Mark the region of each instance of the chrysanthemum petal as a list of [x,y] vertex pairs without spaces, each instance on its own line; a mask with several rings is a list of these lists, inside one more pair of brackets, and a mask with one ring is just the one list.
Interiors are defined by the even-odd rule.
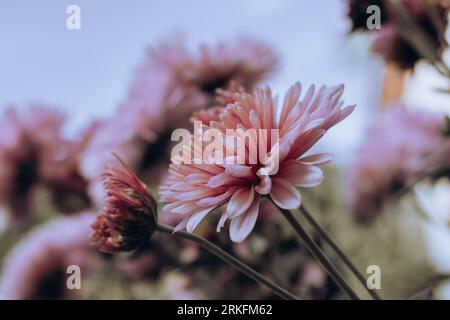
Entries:
[[250,188],[244,187],[239,189],[235,191],[228,204],[226,210],[228,215],[231,219],[240,215],[248,209],[251,205],[254,199],[255,195],[253,186]]
[[276,205],[283,209],[287,209],[287,210],[300,208],[301,203],[301,196],[299,192],[293,184],[288,181],[284,179],[278,178],[272,178],[272,189],[269,195]]
[[312,187],[316,186],[322,182],[324,178],[323,173],[321,169],[315,166],[309,165],[305,165],[299,162],[294,160],[285,165],[281,168],[279,173],[276,177],[282,178],[289,182],[298,187]]
[[260,198],[256,197],[250,207],[242,214],[236,218],[232,219],[230,226],[230,237],[232,241],[239,243],[245,240],[250,233],[253,229],[255,225],[258,216],[259,210],[259,199]]
[[225,172],[229,174],[231,176],[241,178],[251,177],[254,176],[252,169],[250,166],[242,165],[227,165],[226,168]]
[[209,212],[215,208],[216,207],[212,206],[195,213],[187,220],[186,229],[189,232],[193,232],[198,225],[201,221]]
[[329,153],[318,153],[320,154],[316,154],[300,158],[298,161],[299,162],[303,164],[312,165],[323,165],[328,163],[332,161],[333,159],[333,155]]

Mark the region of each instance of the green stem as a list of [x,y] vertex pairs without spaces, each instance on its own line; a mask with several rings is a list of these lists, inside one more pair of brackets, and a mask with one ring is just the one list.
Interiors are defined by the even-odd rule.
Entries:
[[331,277],[342,290],[350,299],[355,300],[359,300],[359,298],[350,286],[345,280],[334,266],[314,241],[308,234],[304,228],[299,223],[295,218],[292,213],[288,210],[280,208],[284,217],[285,217],[300,237],[307,248],[310,252],[319,262],[324,268]]
[[319,224],[303,205],[300,208],[300,210],[306,219],[313,227],[317,232],[320,237],[330,246],[339,257],[342,261],[352,272],[355,276],[369,293],[373,299],[377,300],[381,300],[380,296],[373,290],[369,289],[366,284],[366,279],[351,261],[349,258],[336,243],[328,234]]
[[157,230],[164,233],[169,234],[192,241],[198,244],[209,252],[235,268],[246,275],[255,280],[255,281],[271,290],[283,299],[290,300],[301,300],[299,298],[273,282],[247,265],[209,241],[201,237],[194,234],[183,231],[174,232],[173,227],[158,223]]

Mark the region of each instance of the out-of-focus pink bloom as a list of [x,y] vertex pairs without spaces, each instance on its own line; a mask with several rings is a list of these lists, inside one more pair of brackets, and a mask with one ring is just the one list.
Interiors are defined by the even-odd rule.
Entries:
[[61,128],[64,120],[60,114],[41,107],[31,107],[28,113],[21,115],[12,110],[7,111],[1,122],[0,147],[0,202],[6,206],[13,220],[21,220],[27,216],[34,192],[41,181],[42,173],[46,172],[52,168],[55,157],[64,157],[65,143],[61,135]]
[[443,115],[420,111],[410,111],[401,106],[398,106],[389,110],[382,118],[370,131],[367,139],[359,153],[357,160],[348,173],[347,180],[348,201],[352,212],[356,219],[362,221],[369,221],[379,213],[384,202],[390,198],[393,194],[406,186],[422,174],[450,166],[450,140],[442,135],[439,129],[444,120]]
[[[223,43],[216,46],[203,46],[197,55],[190,54],[184,45],[178,43],[166,44],[150,52],[150,64],[164,67],[173,77],[174,81],[170,99],[177,112],[184,112],[179,109],[187,109],[188,117],[193,110],[208,107],[213,101],[216,89],[228,87],[232,80],[248,90],[252,90],[255,85],[268,76],[276,67],[277,59],[274,53],[268,46],[249,38],[241,38],[234,42]],[[196,101],[199,105],[185,105],[182,101]]]
[[64,213],[69,213],[78,212],[85,209],[90,206],[91,200],[88,191],[88,181],[82,175],[80,166],[81,156],[98,128],[101,124],[94,122],[87,127],[84,131],[80,133],[80,139],[73,141],[65,141],[66,148],[64,157],[59,157],[54,160],[53,166],[42,173],[42,178],[45,182],[46,186],[50,191],[53,200],[59,210]]
[[188,126],[193,111],[213,106],[215,89],[226,87],[233,81],[249,89],[262,80],[275,68],[276,62],[275,54],[269,47],[250,39],[241,39],[237,41],[212,47],[203,47],[197,55],[193,55],[180,43],[164,44],[149,53],[146,63],[138,68],[125,101],[120,106],[117,114],[103,124],[94,136],[83,157],[82,164],[83,175],[90,180],[90,194],[100,204],[102,197],[102,190],[97,178],[110,160],[112,151],[121,156],[128,165],[142,177],[151,176],[153,182],[157,183],[167,169],[169,156],[170,134],[173,129]]
[[[408,69],[413,67],[416,62],[422,58],[420,53],[409,44],[407,40],[403,37],[399,24],[399,16],[386,1],[378,0],[367,1],[357,0],[349,0],[349,16],[352,21],[352,31],[361,30],[374,32],[375,36],[372,46],[373,51],[381,55],[388,61],[395,62],[401,69]],[[421,29],[428,37],[439,55],[445,46],[443,39],[445,34],[445,29],[448,19],[448,10],[450,6],[448,0],[400,0],[399,3],[416,22]],[[381,10],[381,29],[367,30],[367,22],[370,15],[366,9],[372,5],[377,5]],[[441,20],[438,24],[430,14],[433,10],[437,18]]]
[[[170,137],[166,136],[168,121],[166,117],[167,95],[170,79],[169,75],[161,70],[154,70],[148,73],[138,70],[135,81],[142,83],[142,91],[132,87],[130,93],[125,102],[119,106],[118,112],[99,126],[81,157],[81,169],[83,174],[90,182],[89,187],[90,195],[98,205],[102,204],[104,192],[98,177],[113,159],[112,153],[119,155],[130,167],[141,175],[152,169],[159,169],[160,164],[167,165],[167,160],[160,160],[168,158],[166,149],[170,142]],[[159,179],[152,175],[153,182]]]
[[[1,121],[0,150],[0,202],[5,205],[13,221],[20,221],[28,215],[30,205],[33,200],[35,191],[39,188],[49,191],[59,209],[67,211],[78,211],[86,208],[89,201],[86,192],[86,181],[81,176],[79,170],[79,155],[86,142],[82,140],[78,141],[70,141],[63,136],[62,128],[64,123],[64,117],[59,113],[41,106],[33,106],[21,114],[13,110],[7,111]],[[74,207],[75,202],[80,203]]]
[[168,255],[165,251],[157,246],[151,246],[150,243],[148,245],[144,245],[134,252],[133,255],[126,260],[121,263],[120,268],[124,275],[130,278],[150,278],[153,280],[160,276],[163,271],[165,266],[175,263],[167,257]]
[[98,215],[96,220],[92,226],[94,232],[91,237],[93,244],[103,251],[109,252],[130,251],[135,249],[147,241],[156,229],[157,219],[157,205],[154,199],[143,182],[139,180],[133,172],[118,158],[121,168],[111,165],[110,169],[103,173],[101,177],[106,191],[105,205],[103,209]]
[[[388,24],[381,29],[374,32],[374,37],[372,43],[372,50],[377,53],[383,56],[385,60],[392,61],[401,61],[407,59],[407,62],[401,62],[406,65],[414,64],[417,58],[416,56],[411,59],[407,58],[409,56],[405,55],[405,49],[407,53],[409,48],[408,48],[407,44],[403,41],[401,36],[397,31],[396,27]],[[413,61],[409,61],[410,60],[415,60]]]
[[[104,195],[103,188],[98,176],[106,169],[107,165],[114,159],[112,153],[119,155],[132,168],[141,174],[144,168],[149,166],[147,162],[161,158],[165,155],[164,147],[158,148],[158,138],[161,133],[157,127],[156,122],[158,118],[153,109],[129,108],[125,112],[121,112],[111,118],[100,125],[86,148],[82,153],[80,163],[82,174],[89,182],[89,193],[92,199],[98,206],[102,204]],[[170,138],[165,137],[164,143],[170,143]],[[148,123],[146,128],[144,123]]]
[[[176,226],[176,230],[185,229],[191,233],[204,217],[213,210],[227,203],[227,207],[221,217],[217,227],[218,232],[227,220],[231,220],[230,229],[230,238],[236,242],[242,242],[252,230],[258,218],[260,197],[268,196],[279,207],[285,209],[295,209],[301,205],[301,196],[296,187],[312,187],[320,184],[324,177],[318,166],[331,161],[331,155],[327,154],[304,155],[324,135],[327,130],[348,116],[353,111],[354,106],[343,107],[343,103],[340,98],[343,92],[343,86],[323,87],[316,91],[313,85],[301,100],[301,87],[298,83],[287,92],[283,105],[278,105],[269,88],[257,90],[254,95],[240,92],[232,93],[234,102],[228,104],[221,113],[219,122],[212,121],[205,129],[211,127],[219,130],[225,135],[227,129],[260,129],[277,130],[279,134],[279,143],[253,136],[248,143],[257,145],[256,154],[249,154],[250,148],[246,148],[245,164],[171,164],[168,177],[161,189],[161,201],[166,203],[165,210],[181,216],[183,220]],[[268,156],[278,156],[279,170],[269,170],[262,160],[261,150],[266,151]],[[243,139],[238,130],[234,139]],[[251,163],[250,158],[257,160],[255,165]]]
[[192,279],[187,275],[182,273],[178,273],[172,272],[167,275],[163,280],[162,287],[164,291],[167,295],[169,299],[174,300],[200,300],[205,298],[205,295],[198,289],[193,286]]
[[88,245],[90,229],[89,225],[93,221],[94,215],[89,213],[86,213],[74,216],[59,218],[33,231],[20,242],[16,246],[7,256],[3,263],[0,281],[0,299],[16,300],[23,299],[57,299],[70,298],[78,290],[68,290],[66,282],[68,277],[67,270],[68,266],[75,265],[80,266],[82,277],[88,273],[91,252]]

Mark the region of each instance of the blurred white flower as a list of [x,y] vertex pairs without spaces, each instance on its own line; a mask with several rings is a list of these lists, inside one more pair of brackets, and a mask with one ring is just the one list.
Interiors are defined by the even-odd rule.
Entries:
[[435,182],[426,181],[417,185],[414,189],[418,205],[429,220],[424,226],[423,231],[427,255],[431,262],[437,273],[443,275],[447,274],[450,275],[450,186],[450,182],[448,178],[443,178]]
[[444,178],[433,183],[429,181],[424,182],[417,185],[414,190],[419,204],[421,208],[430,220],[438,224],[443,225],[448,227],[450,233],[450,180]]

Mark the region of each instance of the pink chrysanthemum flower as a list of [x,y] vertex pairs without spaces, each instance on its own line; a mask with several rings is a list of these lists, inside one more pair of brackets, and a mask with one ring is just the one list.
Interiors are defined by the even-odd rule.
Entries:
[[[176,230],[185,229],[191,233],[206,215],[222,205],[227,204],[216,229],[221,229],[226,220],[230,220],[230,238],[236,242],[241,242],[249,235],[255,224],[258,216],[260,197],[268,196],[279,207],[285,209],[295,209],[301,205],[301,197],[297,187],[312,187],[320,184],[324,177],[318,166],[331,161],[331,154],[316,154],[305,156],[306,152],[324,135],[327,130],[348,116],[353,111],[354,106],[343,107],[341,97],[344,86],[324,87],[317,91],[311,86],[304,97],[300,100],[301,88],[300,84],[296,84],[287,92],[282,106],[278,105],[269,88],[257,90],[254,95],[241,92],[229,93],[233,101],[227,104],[220,116],[220,122],[213,121],[204,129],[215,128],[225,134],[228,129],[273,129],[279,132],[279,142],[260,139],[255,136],[248,141],[245,163],[225,165],[211,163],[203,164],[171,164],[168,177],[161,189],[161,199],[166,205],[165,210],[181,216],[183,220],[177,225]],[[278,151],[279,170],[269,170],[261,159],[261,151],[267,151],[266,155],[272,156]],[[249,154],[250,143],[258,145],[257,154]],[[251,157],[259,160],[254,163],[250,161]],[[234,137],[240,139],[239,134]]]
[[369,132],[368,137],[361,150],[355,163],[349,172],[347,178],[348,203],[355,218],[360,221],[371,221],[381,210],[384,203],[396,192],[406,187],[421,175],[430,172],[450,169],[450,139],[443,136],[439,129],[444,122],[444,115],[421,111],[410,111],[400,106],[398,106],[389,110]]
[[89,268],[90,249],[88,243],[90,230],[89,226],[95,215],[88,213],[83,213],[75,216],[60,218],[34,230],[22,240],[16,246],[6,257],[3,262],[0,280],[0,299],[14,300],[25,299],[62,299],[72,297],[77,290],[67,290],[67,268],[71,265],[78,265],[82,270],[81,276],[85,276],[88,272]]
[[103,251],[107,252],[130,251],[145,243],[150,237],[156,228],[157,220],[157,204],[145,185],[123,162],[120,158],[117,158],[122,167],[112,166],[106,171],[101,176],[106,193],[105,206],[97,216],[97,218],[92,227],[94,231],[91,237],[93,244]]

